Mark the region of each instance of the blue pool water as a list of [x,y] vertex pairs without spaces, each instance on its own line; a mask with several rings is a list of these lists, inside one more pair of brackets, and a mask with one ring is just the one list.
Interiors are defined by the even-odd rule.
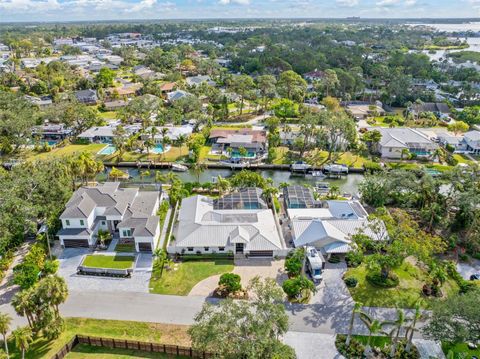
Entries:
[[53,147],[57,145],[57,141],[45,141],[42,143],[46,143],[50,146]]
[[163,149],[162,145],[158,144],[152,149],[152,152],[156,154],[160,154],[163,153]]
[[231,158],[255,158],[255,156],[256,156],[254,152],[248,151],[246,156],[240,156],[240,153],[237,151],[232,151],[231,156]]
[[115,146],[109,145],[108,145],[98,152],[98,154],[103,155],[109,155],[113,154],[116,150]]

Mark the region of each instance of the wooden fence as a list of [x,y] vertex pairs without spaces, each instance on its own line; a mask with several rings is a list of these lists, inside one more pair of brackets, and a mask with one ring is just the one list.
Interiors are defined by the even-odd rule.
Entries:
[[149,352],[163,353],[176,356],[184,356],[192,358],[211,358],[214,356],[208,353],[195,351],[190,347],[186,347],[175,345],[170,345],[138,341],[118,339],[106,338],[77,335],[58,352],[51,359],[62,359],[69,353],[79,344],[85,344],[91,346],[96,346],[115,349],[120,349],[135,350]]

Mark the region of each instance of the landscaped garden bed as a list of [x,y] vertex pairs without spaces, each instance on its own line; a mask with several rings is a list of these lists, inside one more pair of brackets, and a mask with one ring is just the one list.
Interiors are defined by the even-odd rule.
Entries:
[[83,267],[97,268],[108,269],[132,269],[136,257],[132,256],[118,255],[113,256],[107,255],[87,255],[84,259],[82,263]]

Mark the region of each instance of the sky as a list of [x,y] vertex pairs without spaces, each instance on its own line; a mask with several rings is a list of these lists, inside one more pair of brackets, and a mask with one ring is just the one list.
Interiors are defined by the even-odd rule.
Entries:
[[255,18],[341,18],[351,16],[359,16],[365,18],[410,18],[429,17],[441,18],[464,17],[480,17],[480,0],[0,0],[0,22],[19,21],[56,21],[101,20],[150,19]]

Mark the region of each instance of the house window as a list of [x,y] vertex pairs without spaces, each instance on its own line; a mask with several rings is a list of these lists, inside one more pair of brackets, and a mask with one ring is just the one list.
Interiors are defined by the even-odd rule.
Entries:
[[209,247],[204,247],[205,252],[206,251],[209,251]]
[[224,251],[225,249],[225,247],[219,247],[218,250],[220,251]]
[[84,220],[80,220],[80,225],[84,226],[82,225],[84,225]]
[[106,222],[104,221],[102,221],[102,225],[106,225]]
[[192,247],[187,247],[187,251],[192,252],[193,252],[194,248]]
[[69,220],[65,220],[66,226],[70,226],[70,221]]
[[131,231],[130,229],[127,229],[123,230],[123,237],[131,237],[132,233],[131,235]]

